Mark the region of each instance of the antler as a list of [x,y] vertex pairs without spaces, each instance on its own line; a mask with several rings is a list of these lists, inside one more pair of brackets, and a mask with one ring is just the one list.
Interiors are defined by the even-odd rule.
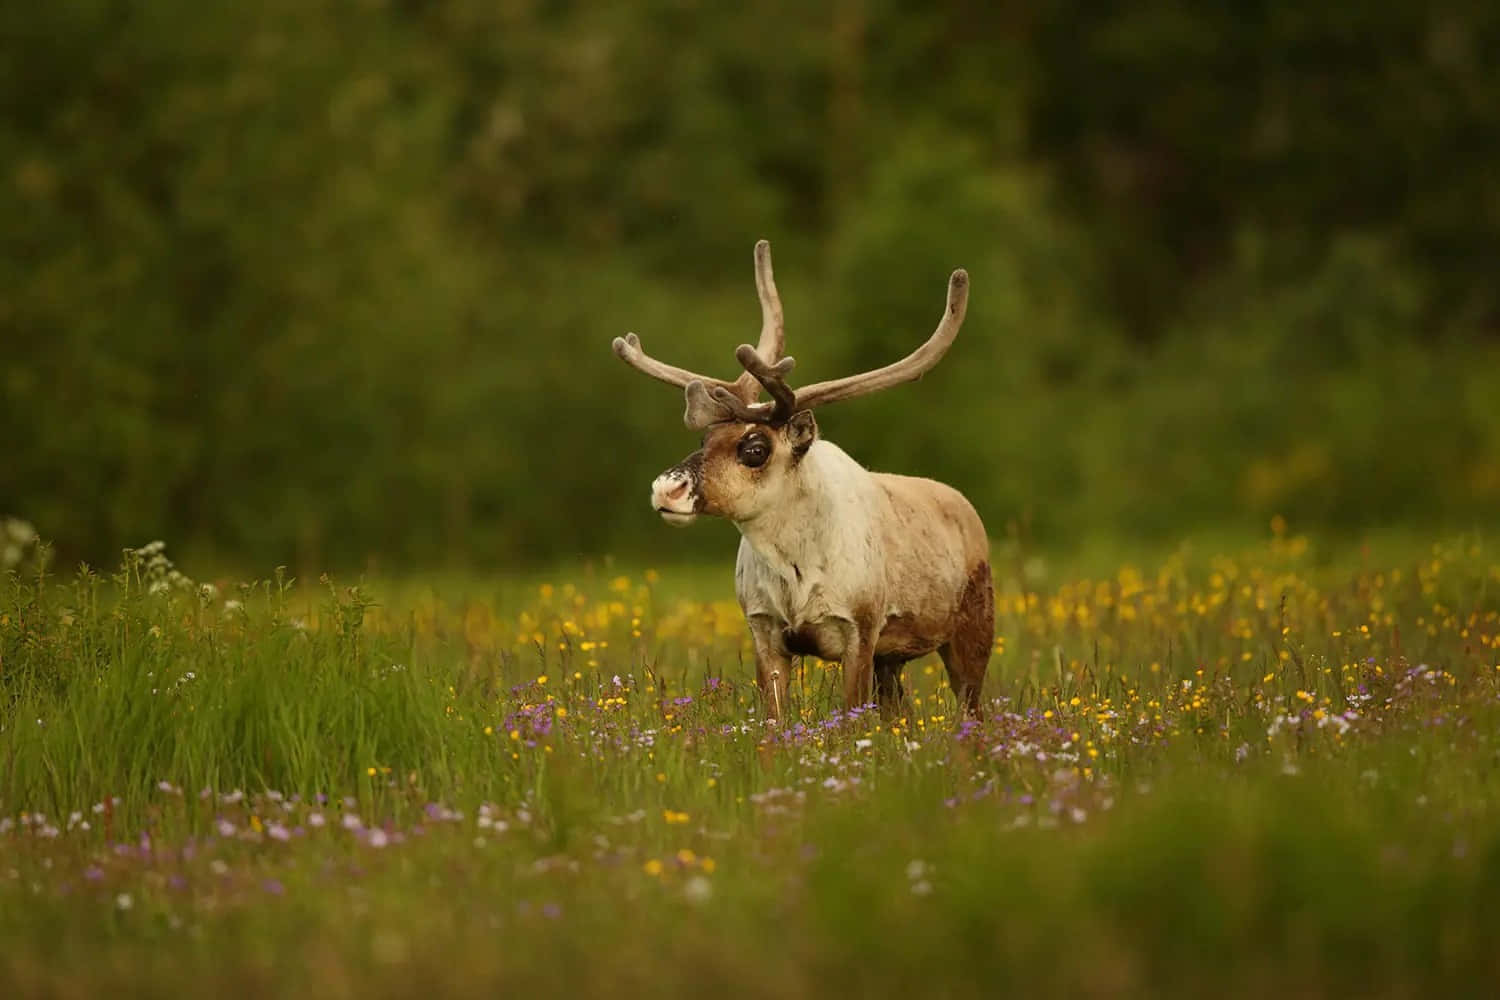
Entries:
[[[794,398],[784,381],[794,362],[782,359],[785,343],[783,310],[774,280],[769,242],[761,239],[754,248],[755,278],[762,314],[762,326],[757,348],[743,347],[753,359],[750,363],[741,362],[746,370],[733,382],[722,381],[661,362],[644,353],[636,333],[613,339],[613,349],[618,357],[641,372],[666,383],[684,388],[687,405],[683,420],[692,429],[701,430],[714,423],[732,419],[748,422],[770,422],[783,420],[790,416]],[[761,386],[765,386],[777,401],[773,404],[756,403]]]
[[964,269],[957,269],[950,276],[944,313],[935,331],[927,341],[905,358],[881,368],[843,378],[816,383],[796,391],[796,409],[807,409],[872,393],[922,377],[943,357],[953,342],[965,316],[968,290],[968,275]]
[[661,362],[644,353],[637,335],[632,332],[623,337],[614,338],[612,345],[615,354],[632,367],[645,374],[671,385],[683,387],[694,381],[700,381],[707,385],[731,388],[734,384],[715,379]]
[[[772,366],[781,360],[785,352],[785,336],[783,310],[774,280],[770,244],[764,239],[757,242],[754,252],[756,286],[762,313],[762,327],[755,353],[762,362]],[[736,381],[734,388],[737,394],[751,403],[760,395],[756,382],[761,380],[746,365],[746,371]]]
[[736,358],[746,370],[745,374],[760,384],[772,397],[774,402],[768,416],[768,422],[777,423],[785,421],[798,409],[796,393],[785,382],[795,365],[795,358],[785,357],[773,365],[765,362],[762,355],[748,344],[742,344],[736,351]]
[[[968,276],[964,269],[955,270],[950,278],[944,314],[931,338],[904,359],[878,369],[793,390],[786,381],[796,362],[784,356],[785,336],[782,307],[774,281],[769,243],[762,239],[755,247],[755,277],[762,310],[762,327],[758,346],[740,345],[735,355],[745,372],[731,383],[662,363],[645,354],[634,332],[613,340],[613,350],[625,363],[654,378],[685,389],[686,408],[683,422],[697,431],[724,420],[760,423],[782,423],[798,411],[865,395],[923,377],[945,354],[955,339],[967,312]],[[773,403],[756,402],[761,387],[772,396]]]

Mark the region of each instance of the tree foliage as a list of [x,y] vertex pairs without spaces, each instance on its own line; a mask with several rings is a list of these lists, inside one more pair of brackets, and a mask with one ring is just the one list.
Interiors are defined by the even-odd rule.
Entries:
[[962,263],[974,273],[974,308],[958,349],[924,384],[827,413],[824,429],[869,464],[948,478],[965,488],[997,533],[1009,522],[1053,537],[1079,530],[1179,531],[1196,522],[1286,514],[1341,524],[1476,516],[1500,499],[1500,425],[1493,405],[1500,197],[1491,177],[1500,128],[1499,13],[1476,1],[1324,10],[1277,0],[1252,5],[1161,2],[1115,8],[844,0],[813,8],[777,0],[740,9],[669,0],[620,6],[515,0],[224,5],[65,0],[0,13],[0,441],[0,505],[31,519],[68,554],[97,560],[152,535],[253,562],[481,562],[629,549],[656,538],[641,484],[693,444],[678,428],[679,398],[619,367],[606,345],[633,328],[661,355],[726,374],[757,323],[748,259],[755,238],[773,239],[799,376],[820,377],[900,355],[932,327],[947,270]]

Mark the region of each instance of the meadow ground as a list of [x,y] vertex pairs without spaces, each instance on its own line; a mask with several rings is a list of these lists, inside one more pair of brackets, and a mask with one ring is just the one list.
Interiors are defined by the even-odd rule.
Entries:
[[1489,994],[1500,976],[1500,557],[1473,538],[1330,557],[1287,533],[1219,557],[1180,551],[1150,563],[1061,580],[1031,560],[997,565],[998,627],[984,722],[960,722],[935,658],[909,664],[905,717],[838,711],[832,667],[804,663],[789,725],[766,726],[728,574],[581,571],[556,580],[197,585],[175,573],[158,546],[131,553],[115,575],[38,580],[34,568],[0,583],[0,994],[92,997],[125,982],[141,995],[285,993],[366,997],[456,993],[1006,996],[1453,996]]

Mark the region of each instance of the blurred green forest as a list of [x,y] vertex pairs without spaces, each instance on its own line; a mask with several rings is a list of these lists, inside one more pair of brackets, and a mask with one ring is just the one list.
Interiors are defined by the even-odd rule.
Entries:
[[634,329],[657,357],[732,376],[734,347],[758,330],[750,248],[772,240],[798,378],[809,381],[891,361],[930,334],[953,266],[972,272],[970,317],[952,353],[923,383],[819,412],[822,431],[869,466],[947,479],[972,497],[996,538],[1015,531],[1049,545],[1097,534],[1174,538],[1207,525],[1259,531],[1273,513],[1331,532],[1486,522],[1500,503],[1500,9],[1478,1],[1360,4],[1148,2],[1126,5],[889,0],[728,5],[669,0],[597,5],[546,0],[266,0],[253,4],[61,0],[0,10],[0,512],[28,517],[65,557],[111,563],[120,547],[160,536],[202,557],[259,567],[503,565],[602,554],[724,555],[728,529],[668,534],[645,503],[649,478],[694,448],[679,393],[628,370],[609,351],[610,338]]

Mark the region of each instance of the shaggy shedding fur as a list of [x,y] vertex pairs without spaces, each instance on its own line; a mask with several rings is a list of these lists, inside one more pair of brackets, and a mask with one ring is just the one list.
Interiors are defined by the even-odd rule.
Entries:
[[[652,505],[672,524],[688,524],[699,514],[728,518],[741,532],[735,587],[754,641],[758,682],[771,713],[779,719],[786,710],[792,656],[813,655],[843,664],[845,707],[866,704],[874,694],[885,711],[896,712],[901,699],[900,668],[907,661],[936,650],[945,663],[951,685],[966,714],[977,715],[993,636],[993,600],[986,533],[976,511],[958,491],[932,480],[870,472],[819,435],[811,409],[918,379],[945,355],[965,318],[968,287],[966,271],[952,272],[943,315],[931,337],[906,358],[881,368],[793,390],[786,382],[795,362],[784,354],[785,340],[781,306],[772,275],[769,245],[762,240],[755,249],[756,282],[763,313],[759,346],[741,345],[735,356],[745,372],[733,382],[711,379],[646,356],[635,334],[614,340],[615,354],[646,375],[685,389],[687,426],[705,431],[701,448],[652,482]],[[761,388],[772,396],[773,403],[757,402]]]

